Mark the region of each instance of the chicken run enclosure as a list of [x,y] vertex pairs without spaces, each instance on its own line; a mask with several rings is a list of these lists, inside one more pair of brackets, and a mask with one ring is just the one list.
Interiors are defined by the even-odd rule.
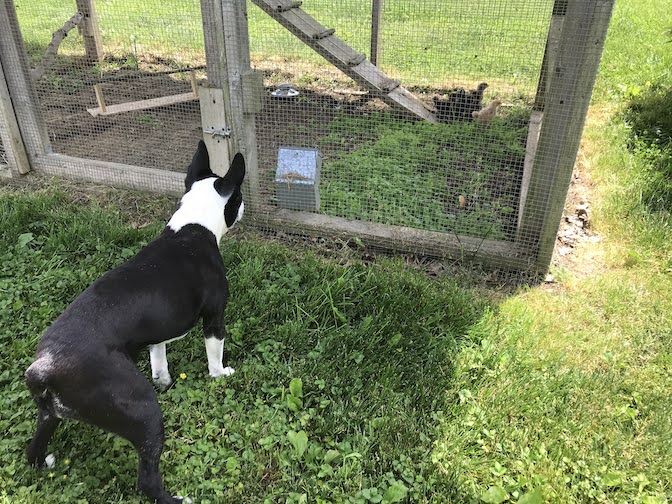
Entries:
[[342,237],[393,250],[479,261],[500,268],[545,270],[549,264],[612,11],[613,0],[249,0],[0,0],[0,175],[18,178],[29,171],[159,192],[182,193],[184,173],[199,139],[204,138],[216,167],[226,171],[229,157],[240,150],[248,162],[245,190],[247,223],[257,228],[328,237]]

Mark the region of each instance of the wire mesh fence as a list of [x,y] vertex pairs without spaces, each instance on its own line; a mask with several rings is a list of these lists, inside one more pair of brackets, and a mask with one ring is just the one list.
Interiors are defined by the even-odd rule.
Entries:
[[[269,198],[274,198],[275,171],[280,146],[319,148],[322,155],[320,212],[334,216],[493,239],[512,239],[515,232],[530,113],[540,72],[552,6],[550,1],[447,2],[434,0],[410,2],[384,1],[377,66],[407,89],[428,109],[437,108],[438,124],[432,124],[394,108],[375,97],[316,54],[254,6],[250,15],[250,42],[253,65],[264,73],[266,88],[264,109],[257,116],[259,162]],[[338,1],[311,0],[300,7],[358,52],[370,53],[372,3],[349,0]],[[477,121],[471,114],[498,100],[502,103],[493,117]],[[298,93],[294,97],[272,96],[283,83]]]
[[3,176],[9,170],[8,152],[5,150],[2,137],[0,137],[0,176]]
[[[53,152],[72,156],[170,170],[183,170],[190,158],[189,149],[200,137],[200,111],[197,97],[192,91],[191,79],[203,80],[205,76],[202,27],[199,5],[194,1],[178,2],[96,2],[94,14],[99,32],[101,55],[87,53],[84,21],[71,29],[60,45],[57,56],[42,76],[37,77],[35,70],[41,64],[52,38],[77,11],[81,5],[94,2],[16,0],[16,10],[41,110]],[[144,100],[156,99],[158,107],[142,108]]]
[[[450,238],[455,246],[476,253],[486,244],[502,266],[537,249],[549,224],[550,209],[567,194],[562,179],[579,143],[569,128],[580,132],[613,2],[609,0],[420,0],[412,3],[399,0],[308,0],[302,3],[289,0],[172,0],[166,1],[14,0],[25,53],[2,54],[5,67],[22,65],[35,91],[36,110],[33,115],[17,110],[17,120],[63,159],[59,167],[87,175],[81,159],[115,163],[124,167],[118,178],[133,177],[135,186],[151,188],[164,173],[184,171],[204,127],[199,101],[200,85],[224,87],[234,102],[238,88],[244,88],[244,117],[253,117],[243,143],[240,124],[233,124],[231,148],[254,149],[250,209],[268,217],[275,210],[300,211],[303,217],[291,217],[313,233],[336,222],[345,233],[374,232],[387,247],[424,251],[418,240]],[[248,62],[262,84],[246,79]],[[235,114],[229,109],[220,112],[230,124]],[[276,227],[269,219],[257,219],[257,225]],[[231,60],[233,48],[243,52]],[[568,5],[573,13],[565,24]],[[49,53],[56,40],[59,50]]]

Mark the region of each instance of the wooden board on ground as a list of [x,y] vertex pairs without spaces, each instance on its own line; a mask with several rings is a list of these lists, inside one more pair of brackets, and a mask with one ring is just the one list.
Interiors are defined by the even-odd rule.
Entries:
[[388,225],[348,219],[315,213],[274,208],[267,206],[247,218],[246,222],[250,225],[292,233],[314,235],[349,240],[356,236],[368,245],[385,249],[479,263],[492,268],[518,270],[528,270],[533,264],[535,259],[528,247],[510,242],[454,235],[446,233],[422,230],[401,226]]

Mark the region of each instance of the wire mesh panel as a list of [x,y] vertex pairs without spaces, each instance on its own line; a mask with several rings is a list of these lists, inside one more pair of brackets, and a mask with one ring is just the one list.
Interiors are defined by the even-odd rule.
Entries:
[[[53,152],[71,156],[167,170],[184,170],[200,136],[200,111],[195,85],[205,78],[202,25],[199,0],[143,1],[120,0],[112,2],[85,0],[52,1],[48,0],[15,0],[16,10],[42,115]],[[49,51],[60,40],[56,53]]]
[[0,136],[0,176],[9,169],[9,165],[8,154],[5,149],[4,147],[2,138]]
[[[0,32],[3,65],[14,70],[8,82],[18,100],[16,116],[30,154],[53,162],[50,152],[67,155],[59,163],[82,170],[82,158],[115,163],[113,182],[148,188],[165,174],[182,170],[188,163],[196,141],[203,136],[201,114],[214,122],[207,130],[225,132],[227,149],[245,152],[249,166],[246,182],[249,213],[257,225],[307,232],[364,236],[392,249],[453,255],[485,255],[493,266],[547,267],[614,0],[356,0],[170,0],[166,1],[14,0],[26,53]],[[207,79],[208,88],[200,92],[210,100],[199,108],[198,83]],[[175,190],[175,175],[163,186]],[[97,163],[88,171],[109,167]]]
[[[382,6],[378,66],[393,84],[405,89],[435,116],[435,125],[402,108],[387,103],[323,59],[257,7],[250,6],[250,43],[254,67],[264,72],[266,89],[264,110],[257,116],[257,133],[265,194],[281,207],[285,203],[274,198],[277,192],[276,170],[280,146],[318,148],[323,159],[319,189],[321,202],[318,212],[332,216],[489,239],[512,240],[515,234],[530,116],[542,62],[553,2],[549,0],[420,1],[416,2],[385,0]],[[372,2],[309,0],[299,7],[357,52],[370,58]],[[477,119],[471,114],[486,109]]]

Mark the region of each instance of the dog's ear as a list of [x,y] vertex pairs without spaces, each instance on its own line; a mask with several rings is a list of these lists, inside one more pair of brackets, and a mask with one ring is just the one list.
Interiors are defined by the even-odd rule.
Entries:
[[243,155],[239,151],[234,157],[228,171],[224,177],[225,183],[235,186],[241,186],[245,175],[245,161]]
[[210,167],[209,156],[206,145],[203,140],[200,140],[197,149],[187,170],[187,174],[185,180],[185,185],[186,191],[189,191],[194,182],[214,175],[213,174]]
[[215,186],[220,194],[224,195],[229,193],[236,187],[241,187],[245,174],[245,163],[243,155],[240,152],[235,155],[228,171],[223,178],[217,181]]

